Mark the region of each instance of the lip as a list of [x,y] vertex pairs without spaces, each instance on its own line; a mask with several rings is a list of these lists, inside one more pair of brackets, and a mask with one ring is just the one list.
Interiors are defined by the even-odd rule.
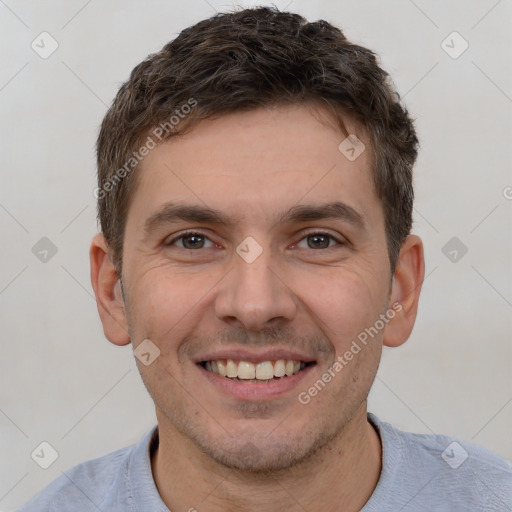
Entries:
[[289,392],[298,386],[298,385],[317,365],[311,364],[298,373],[291,376],[283,377],[270,382],[260,382],[262,383],[250,382],[246,383],[234,380],[209,371],[204,368],[199,364],[195,364],[196,367],[207,381],[222,393],[238,400],[257,402],[279,397]]
[[206,361],[226,360],[229,359],[257,363],[266,361],[291,360],[309,363],[316,362],[316,358],[288,350],[276,349],[268,350],[259,353],[240,349],[228,349],[209,353],[194,360],[196,364]]

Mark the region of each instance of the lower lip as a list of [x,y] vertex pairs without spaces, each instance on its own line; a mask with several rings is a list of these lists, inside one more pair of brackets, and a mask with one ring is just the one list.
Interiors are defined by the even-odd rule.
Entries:
[[291,376],[284,377],[268,382],[250,382],[236,381],[204,369],[201,365],[196,365],[202,374],[208,381],[225,394],[237,399],[247,401],[260,401],[279,397],[292,390],[315,368],[316,364],[311,364],[298,373]]

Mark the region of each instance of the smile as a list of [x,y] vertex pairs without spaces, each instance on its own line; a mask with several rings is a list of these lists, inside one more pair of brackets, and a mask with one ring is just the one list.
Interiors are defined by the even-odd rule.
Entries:
[[263,361],[255,363],[243,360],[223,359],[204,361],[199,364],[208,371],[235,381],[254,382],[268,382],[283,378],[290,377],[300,372],[313,363],[295,360],[287,360],[281,359],[273,361]]

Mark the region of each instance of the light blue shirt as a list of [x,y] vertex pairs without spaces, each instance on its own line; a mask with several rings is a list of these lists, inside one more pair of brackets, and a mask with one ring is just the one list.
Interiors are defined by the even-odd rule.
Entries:
[[[382,472],[376,488],[361,512],[512,512],[512,464],[504,459],[483,448],[457,440],[445,435],[415,434],[400,431],[369,412],[368,419],[376,428],[381,438],[383,450]],[[157,438],[158,432],[154,426],[137,445],[121,449],[99,458],[82,463],[65,472],[29,502],[20,508],[19,512],[169,512],[159,494],[152,476],[150,456],[151,442]]]

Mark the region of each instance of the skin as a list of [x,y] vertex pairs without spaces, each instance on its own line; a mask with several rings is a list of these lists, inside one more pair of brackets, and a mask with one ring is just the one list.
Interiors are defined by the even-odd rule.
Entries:
[[[153,477],[164,502],[172,511],[271,511],[286,510],[359,511],[376,488],[381,469],[381,443],[378,435],[367,420],[367,396],[376,375],[383,345],[398,346],[406,341],[414,325],[424,270],[422,241],[412,234],[403,243],[395,273],[391,275],[384,225],[384,211],[373,187],[368,150],[351,163],[337,148],[345,136],[326,111],[306,105],[261,108],[202,121],[190,131],[158,146],[141,162],[137,186],[128,212],[123,253],[122,291],[105,238],[100,234],[93,239],[90,252],[91,276],[106,337],[115,345],[138,344],[149,338],[161,352],[149,367],[137,362],[141,376],[155,403],[160,441],[152,460]],[[242,400],[226,394],[197,367],[196,359],[208,351],[240,348],[259,352],[273,348],[298,350],[316,361],[295,388],[277,396],[258,400]],[[349,347],[358,334],[374,324],[397,301],[402,309],[306,406],[298,401],[298,393],[309,389]],[[145,233],[143,224],[166,203],[177,202],[213,208],[233,217],[233,226],[179,220]],[[322,219],[280,223],[277,217],[294,205],[317,205],[341,200],[363,215],[364,224],[359,226],[344,219]],[[237,255],[236,247],[250,235],[263,250],[252,264]],[[346,127],[370,148],[365,133],[347,118]],[[182,238],[168,244],[189,228],[206,238]],[[333,237],[316,239],[310,234],[321,232]]]

